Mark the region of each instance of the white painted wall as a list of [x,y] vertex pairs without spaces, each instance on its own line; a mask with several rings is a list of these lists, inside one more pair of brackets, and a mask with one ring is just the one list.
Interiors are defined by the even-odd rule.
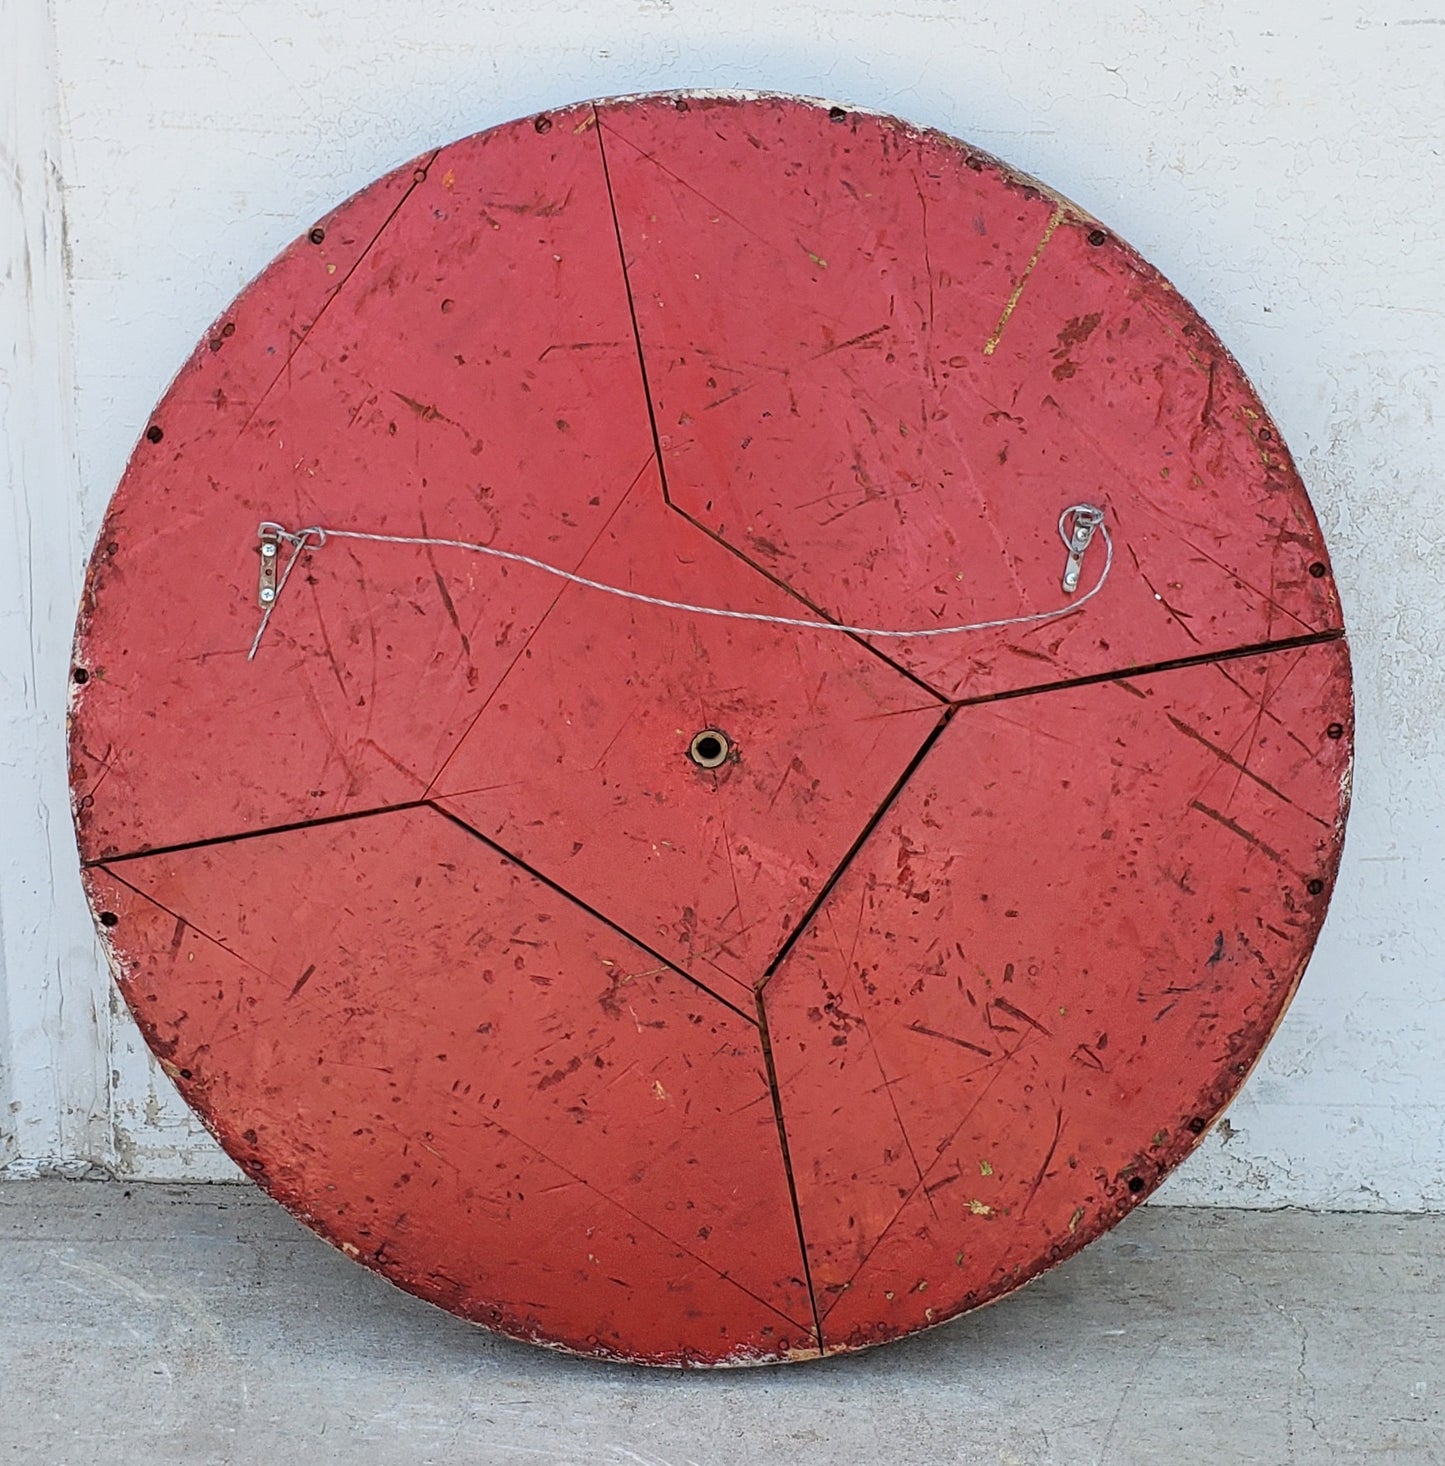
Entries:
[[1061,189],[1139,246],[1205,314],[1249,370],[1291,443],[1328,532],[1353,639],[1360,710],[1355,810],[1333,911],[1301,994],[1244,1099],[1163,1194],[1169,1202],[1445,1209],[1445,509],[1445,433],[1437,419],[1445,322],[1445,5],[1414,1],[1092,0],[555,0],[523,8],[508,0],[51,0],[0,0],[0,691],[0,1159],[16,1174],[92,1161],[140,1177],[211,1177],[231,1172],[150,1064],[96,962],[70,840],[60,741],[67,645],[80,568],[106,500],[149,409],[204,327],[287,240],[342,197],[428,145],[569,99],[651,88],[734,85],[800,91],[892,111],[970,139]]
[[106,1001],[80,891],[66,796],[64,730],[70,635],[83,561],[85,498],[77,470],[78,421],[68,318],[58,96],[52,27],[44,4],[0,0],[0,928],[0,1165],[19,1157],[56,1158],[106,1155]]

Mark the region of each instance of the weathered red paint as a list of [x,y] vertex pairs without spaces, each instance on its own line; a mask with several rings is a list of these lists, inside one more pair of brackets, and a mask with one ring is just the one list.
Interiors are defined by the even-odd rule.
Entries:
[[670,1362],[786,1352],[810,1342],[813,1324],[757,1027],[437,811],[415,808],[117,861],[87,872],[93,901],[121,918],[115,930],[138,959],[126,966],[121,987],[166,1068],[245,1170],[329,1236],[425,1298],[527,1337]]
[[1061,507],[1082,498],[1107,506],[1120,548],[1120,574],[1108,597],[1080,618],[947,640],[877,644],[947,696],[971,697],[1341,627],[1334,586],[1307,571],[1324,553],[1317,524],[1280,439],[1239,368],[1189,305],[1129,248],[1069,205],[957,142],[873,116],[831,120],[828,111],[777,98],[738,107],[657,99],[603,112],[602,127],[672,504],[840,621],[868,626],[958,624],[1057,605],[1060,566],[1054,522]]
[[457,529],[574,568],[652,455],[620,262],[614,245],[610,205],[586,108],[542,136],[526,127],[501,129],[417,160],[320,221],[321,243],[304,236],[211,328],[153,416],[161,441],[142,439],[106,518],[87,589],[87,604],[105,608],[84,652],[97,683],[72,743],[78,789],[98,795],[81,813],[86,855],[158,847],[417,799],[557,598],[558,581],[416,550],[315,555],[289,591],[264,657],[244,662],[256,621],[256,528],[261,519],[296,519],[411,535]]
[[869,837],[764,992],[823,1334],[832,1347],[874,1343],[993,1297],[1096,1236],[1177,1163],[1240,1081],[1277,1022],[1319,927],[1339,848],[1339,803],[1349,755],[1321,720],[1349,675],[1341,641],[961,708]]
[[[436,802],[638,937],[725,999],[753,1011],[753,987],[943,716],[943,704],[853,641],[838,635],[688,616],[568,587],[432,787]],[[583,561],[581,573],[673,598],[789,616],[802,609],[783,591],[669,509],[650,466]],[[734,756],[713,772],[686,757],[693,734],[711,727],[730,737]]]
[[[210,330],[149,423],[103,525],[82,605],[70,745],[85,882],[124,993],[166,1070],[246,1172],[349,1254],[468,1319],[581,1352],[665,1364],[807,1358],[893,1338],[999,1296],[1097,1235],[1151,1190],[1231,1098],[1281,1015],[1319,931],[1340,851],[1351,745],[1350,674],[1327,554],[1290,458],[1236,363],[1169,285],[1096,222],[980,153],[897,122],[779,98],[666,98],[580,106],[494,130],[427,155],[356,196],[285,252]],[[333,541],[304,554],[253,662],[258,521],[483,541],[654,595],[785,616],[898,626],[986,620],[1060,605],[1059,510],[1080,499],[1104,504],[1118,553],[1111,582],[1080,614],[1033,626],[907,643],[703,618],[627,603],[457,550]],[[686,757],[703,728],[732,741],[717,771]]]

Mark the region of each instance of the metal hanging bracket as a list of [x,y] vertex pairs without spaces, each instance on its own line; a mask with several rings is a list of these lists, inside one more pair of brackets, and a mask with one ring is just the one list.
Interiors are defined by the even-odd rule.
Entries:
[[1103,523],[1105,517],[1103,509],[1086,504],[1075,506],[1066,512],[1065,519],[1072,514],[1072,526],[1067,530],[1061,522],[1060,530],[1068,555],[1062,578],[1062,590],[1071,595],[1077,590],[1080,581],[1083,557],[1096,532]]
[[278,576],[279,544],[283,527],[267,523],[260,526],[259,537],[260,561],[259,567],[258,602],[264,608],[268,608],[275,602],[278,591]]

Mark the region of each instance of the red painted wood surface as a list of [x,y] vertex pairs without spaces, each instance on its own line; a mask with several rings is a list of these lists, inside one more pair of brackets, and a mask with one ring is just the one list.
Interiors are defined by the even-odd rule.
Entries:
[[[434,785],[436,802],[634,934],[725,999],[752,1011],[754,986],[944,714],[939,701],[847,638],[688,616],[568,587]],[[788,594],[667,508],[651,469],[633,488],[580,569],[664,596],[788,616],[799,609]],[[708,727],[730,736],[736,755],[715,771],[698,767],[685,756],[693,734]],[[579,666],[603,669],[603,675],[578,677]]]
[[[892,121],[784,99],[667,97],[571,108],[457,142],[383,179],[302,235],[209,331],[148,424],[102,528],[80,615],[71,742],[77,825],[88,890],[123,991],[166,1070],[246,1172],[350,1255],[466,1318],[575,1351],[668,1364],[788,1359],[852,1349],[929,1325],[1004,1293],[1091,1239],[1147,1194],[1229,1101],[1280,1017],[1320,929],[1340,849],[1352,737],[1349,668],[1326,552],[1290,458],[1236,363],[1169,285],[1097,222],[964,145]],[[1058,513],[1080,499],[1104,505],[1117,550],[1114,576],[1078,614],[1030,626],[912,642],[714,619],[627,602],[457,549],[332,541],[303,553],[254,661],[258,521],[485,542],[650,595],[813,621],[918,627],[1024,614],[1062,605]],[[707,728],[730,740],[720,768],[698,768],[687,748]]]
[[1095,1237],[1176,1164],[1239,1083],[1276,1024],[1319,928],[1339,849],[1338,819],[1348,746],[1328,733],[1328,719],[1348,672],[1339,641],[961,708],[881,820],[764,991],[803,1224],[825,1337],[835,1348],[877,1342],[993,1297]]
[[775,1353],[807,1345],[813,1325],[757,1027],[433,809],[408,809],[125,860],[90,871],[92,899],[119,917],[127,946],[144,953],[121,981],[153,1048],[244,1169],[333,1237],[424,1297],[525,1336],[668,1361]]
[[[81,646],[94,680],[72,748],[79,790],[86,853],[127,852],[393,804],[420,795],[558,596],[558,581],[413,549],[361,556],[353,547],[313,558],[278,618],[264,658],[244,661],[256,624],[256,527],[264,519],[481,539],[574,567],[653,455],[623,279],[612,233],[611,208],[587,108],[540,134],[528,127],[503,129],[431,154],[360,194],[291,247],[208,332],[152,419],[161,440],[142,438],[105,521],[86,590]],[[90,608],[104,606],[92,638]]]
[[878,644],[946,696],[970,697],[1341,627],[1333,584],[1308,570],[1326,559],[1317,523],[1278,435],[1239,368],[1189,305],[1131,250],[1072,207],[961,144],[893,121],[764,99],[748,106],[659,99],[604,111],[602,127],[672,504],[840,621],[871,626],[961,624],[1057,605],[1060,568],[1054,522],[1063,506],[1082,499],[1106,506],[1119,544],[1120,573],[1108,596],[1080,618],[958,639]]

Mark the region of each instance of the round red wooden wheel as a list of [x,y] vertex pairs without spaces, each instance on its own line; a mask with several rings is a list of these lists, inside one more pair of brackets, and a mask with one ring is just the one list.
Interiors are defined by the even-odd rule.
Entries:
[[[244,1171],[324,1236],[413,1293],[509,1334],[586,1353],[658,1363],[745,1363],[842,1352],[908,1333],[1004,1294],[1100,1234],[1159,1184],[1235,1092],[1281,1015],[1319,930],[1341,847],[1352,706],[1340,611],[1319,529],[1285,447],[1237,365],[1190,307],[1124,243],[1071,205],[965,145],[885,118],[780,97],[667,97],[572,107],[461,140],[383,178],[308,231],[210,329],[144,430],[91,560],[75,662],[71,763],[85,881],[122,990],[165,1069]],[[1079,502],[1102,507],[1115,558],[1103,590],[1067,615],[933,638],[886,639],[828,625],[920,630],[1068,608],[1058,516]],[[648,596],[810,623],[723,619],[625,599],[435,540],[475,541]],[[260,522],[399,537],[272,542],[262,573]],[[259,586],[296,553],[254,659]],[[1082,551],[1080,595],[1105,571],[1104,539]]]

